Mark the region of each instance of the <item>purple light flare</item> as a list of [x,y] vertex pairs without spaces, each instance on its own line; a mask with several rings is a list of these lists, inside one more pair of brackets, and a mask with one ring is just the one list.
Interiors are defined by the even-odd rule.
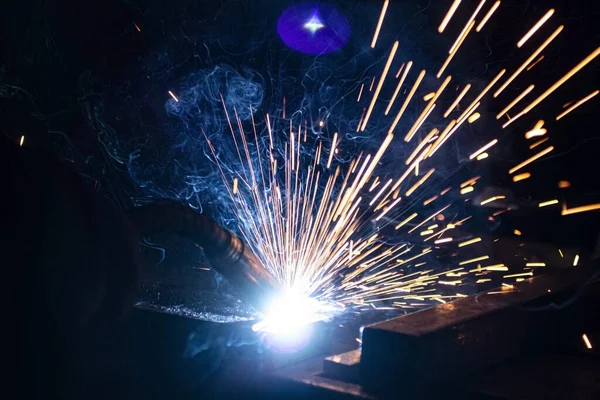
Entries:
[[301,53],[314,55],[327,54],[340,50],[347,42],[351,33],[350,25],[347,18],[339,11],[330,5],[313,3],[303,3],[289,7],[283,12],[278,21],[277,30],[283,42],[289,47]]

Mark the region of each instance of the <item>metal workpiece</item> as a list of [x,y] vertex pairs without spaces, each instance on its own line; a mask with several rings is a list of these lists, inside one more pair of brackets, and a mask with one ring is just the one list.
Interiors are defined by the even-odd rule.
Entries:
[[[467,297],[367,327],[363,331],[363,342],[360,366],[360,383],[371,390],[383,387],[425,387],[430,384],[448,382],[459,376],[464,376],[517,356],[565,343],[569,325],[561,322],[560,304],[581,296],[581,292],[591,288],[582,287],[582,282],[590,282],[598,272],[588,268],[569,268],[555,271],[515,284],[508,290],[494,290]],[[566,312],[573,313],[573,306]]]

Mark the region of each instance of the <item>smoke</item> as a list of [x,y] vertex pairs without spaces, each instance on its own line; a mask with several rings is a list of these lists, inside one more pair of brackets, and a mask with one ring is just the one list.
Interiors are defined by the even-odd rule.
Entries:
[[199,385],[212,375],[221,365],[226,358],[236,358],[235,349],[245,346],[252,346],[250,353],[257,357],[261,351],[259,346],[253,346],[260,342],[259,336],[251,330],[252,321],[248,322],[199,324],[196,329],[189,334],[182,356],[186,360],[187,370],[182,372],[189,375],[188,379],[183,379],[186,384]]
[[[82,102],[88,121],[97,133],[97,139],[112,162],[113,166],[125,172],[134,184],[129,194],[135,204],[159,198],[167,198],[185,202],[201,211],[206,202],[223,205],[223,186],[214,183],[221,181],[206,139],[207,137],[217,150],[220,159],[231,160],[235,153],[227,119],[227,115],[234,119],[236,115],[243,122],[247,122],[263,102],[265,81],[258,72],[248,68],[237,70],[226,63],[209,68],[196,70],[185,75],[169,86],[177,99],[168,97],[164,104],[164,111],[144,112],[148,99],[134,97],[127,82],[120,88],[126,95],[126,101],[113,99],[106,95],[87,95]],[[82,77],[81,86],[94,84],[86,82],[87,77]]]
[[182,125],[194,132],[198,133],[201,126],[208,134],[216,134],[223,133],[223,126],[226,121],[223,109],[223,102],[228,113],[236,113],[243,122],[251,118],[251,110],[256,110],[261,105],[264,95],[264,82],[262,78],[257,72],[250,69],[244,69],[240,72],[228,65],[220,65],[210,69],[204,69],[191,73],[180,80],[179,86],[180,90],[176,92],[177,100],[170,98],[165,102],[165,110],[169,116],[179,118]]

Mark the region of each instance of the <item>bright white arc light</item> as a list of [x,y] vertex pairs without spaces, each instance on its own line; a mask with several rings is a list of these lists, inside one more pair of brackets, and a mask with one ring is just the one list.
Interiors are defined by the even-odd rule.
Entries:
[[288,293],[273,302],[263,315],[263,319],[252,326],[252,330],[265,335],[267,345],[275,350],[285,352],[293,352],[305,347],[309,342],[313,333],[313,323],[333,317],[336,313],[343,312],[343,308],[333,304],[321,302],[307,296]]
[[332,316],[337,312],[336,307],[322,303],[315,299],[301,295],[289,294],[289,293],[272,302],[271,306],[265,311],[263,319],[252,326],[253,331],[258,331],[282,335],[297,334],[306,326],[315,322],[320,321]]

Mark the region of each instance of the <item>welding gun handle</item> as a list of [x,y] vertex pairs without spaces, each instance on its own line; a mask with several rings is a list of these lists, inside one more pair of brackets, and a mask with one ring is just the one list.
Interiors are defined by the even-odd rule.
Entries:
[[274,277],[265,269],[260,261],[246,244],[240,238],[221,226],[211,218],[175,202],[165,201],[165,202],[147,205],[135,208],[128,212],[128,217],[137,228],[141,235],[149,235],[161,232],[174,233],[191,239],[203,248],[213,267],[234,285],[245,299],[258,310],[264,310],[268,303],[279,293],[278,284]]

